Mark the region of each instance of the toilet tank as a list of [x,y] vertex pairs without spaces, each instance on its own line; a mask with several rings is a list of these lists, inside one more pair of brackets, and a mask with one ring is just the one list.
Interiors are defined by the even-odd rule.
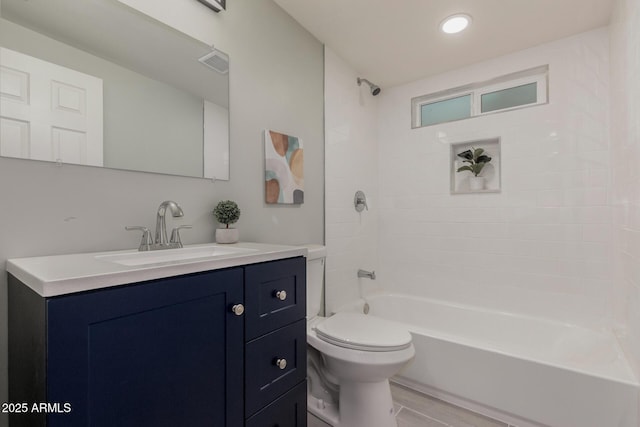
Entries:
[[307,318],[310,319],[316,316],[320,313],[323,293],[324,277],[324,263],[326,255],[326,248],[321,245],[304,245],[308,248],[306,277],[307,287],[307,302],[306,306],[307,312]]

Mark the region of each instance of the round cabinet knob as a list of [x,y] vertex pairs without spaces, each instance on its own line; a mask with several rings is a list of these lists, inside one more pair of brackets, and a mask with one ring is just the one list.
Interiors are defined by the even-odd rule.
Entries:
[[283,359],[278,358],[275,362],[276,366],[280,369],[283,370],[286,368],[287,364],[287,363],[286,359],[282,358]]
[[245,309],[243,305],[241,304],[236,304],[232,306],[231,310],[235,315],[240,316],[243,314]]
[[275,297],[280,300],[282,301],[286,300],[287,296],[287,294],[285,290],[280,290],[275,293]]

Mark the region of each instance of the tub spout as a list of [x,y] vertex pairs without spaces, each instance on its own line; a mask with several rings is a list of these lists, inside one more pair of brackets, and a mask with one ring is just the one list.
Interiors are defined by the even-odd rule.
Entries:
[[368,278],[372,280],[375,280],[376,278],[375,271],[368,271],[360,269],[359,268],[357,275],[358,278]]

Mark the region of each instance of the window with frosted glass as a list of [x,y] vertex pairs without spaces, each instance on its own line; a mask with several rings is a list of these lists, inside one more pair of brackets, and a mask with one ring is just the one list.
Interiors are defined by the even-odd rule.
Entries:
[[493,78],[482,82],[469,83],[465,85],[415,97],[411,99],[411,125],[413,129],[441,123],[452,122],[494,113],[504,112],[517,108],[531,107],[548,103],[548,78],[549,68],[547,64]]
[[487,93],[481,95],[481,112],[484,113],[537,103],[537,82],[527,84]]
[[435,124],[468,118],[471,116],[471,95],[465,95],[463,96],[457,97],[421,105],[421,126],[427,126]]

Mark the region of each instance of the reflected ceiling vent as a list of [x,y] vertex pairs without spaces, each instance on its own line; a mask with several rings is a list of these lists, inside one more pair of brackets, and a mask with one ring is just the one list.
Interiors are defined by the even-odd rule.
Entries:
[[229,58],[226,54],[215,49],[213,49],[211,53],[205,55],[198,60],[206,66],[222,74],[228,74],[229,70]]

